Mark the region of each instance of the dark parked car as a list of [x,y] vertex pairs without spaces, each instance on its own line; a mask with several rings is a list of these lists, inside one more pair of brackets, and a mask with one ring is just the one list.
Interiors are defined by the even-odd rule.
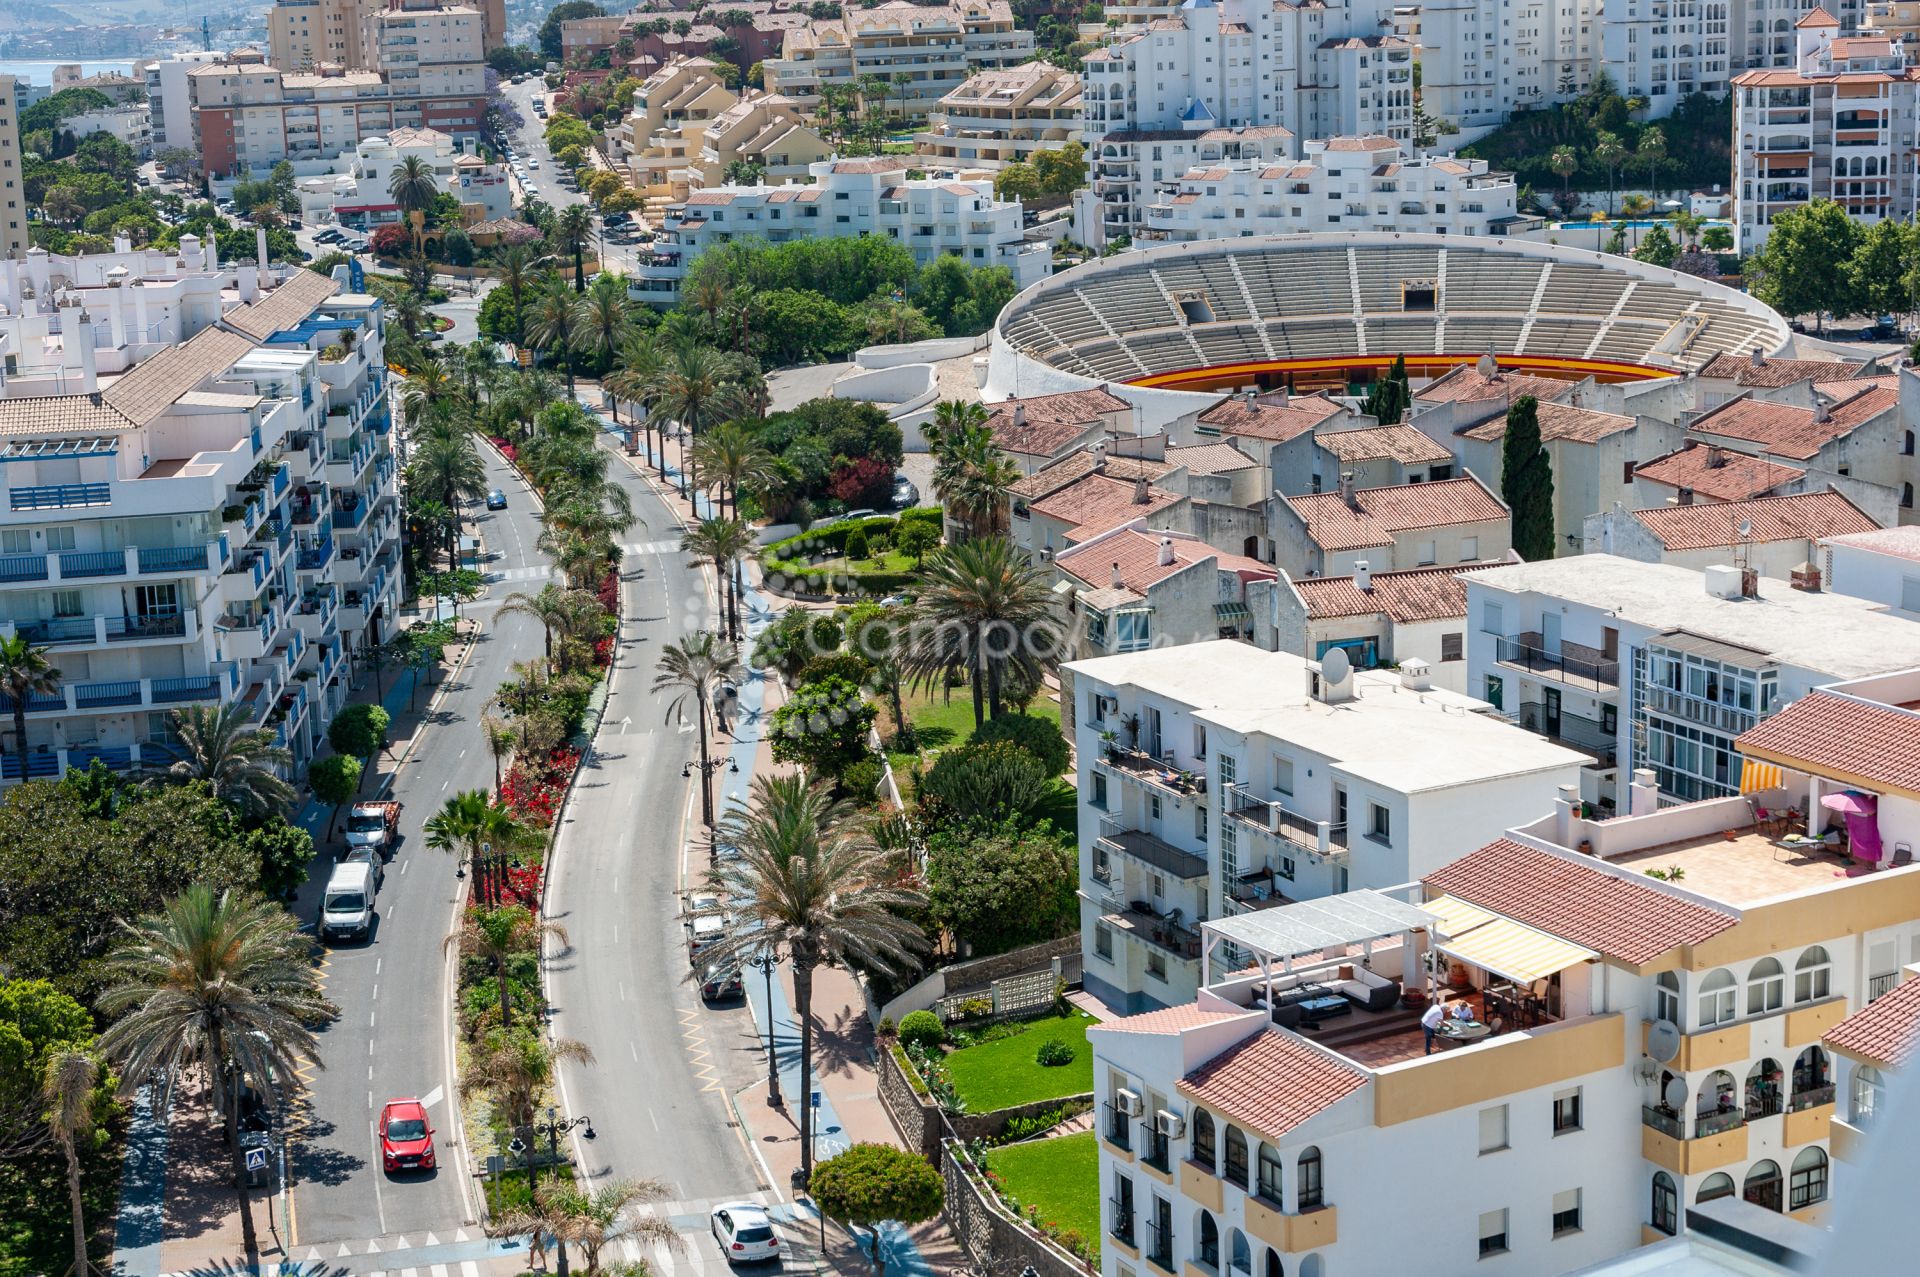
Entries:
[[701,993],[704,1000],[715,1001],[740,997],[743,993],[742,977],[738,967],[714,964],[707,967],[703,974]]
[[488,510],[504,510],[507,506],[507,499],[503,491],[499,489],[493,489],[487,494],[486,505]]

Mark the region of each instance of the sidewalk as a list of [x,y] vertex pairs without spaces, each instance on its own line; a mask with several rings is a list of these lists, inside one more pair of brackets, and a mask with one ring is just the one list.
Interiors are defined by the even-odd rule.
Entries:
[[[816,1159],[825,1159],[859,1141],[898,1144],[898,1136],[879,1096],[872,1033],[859,986],[847,970],[827,967],[814,972],[812,1013],[815,1026],[812,1087],[803,1086],[800,1074],[800,1044],[790,966],[783,964],[773,985],[771,1007],[765,978],[751,972],[744,982],[750,1008],[763,1036],[771,1022],[784,1105],[777,1109],[768,1104],[765,1080],[732,1096],[733,1106],[774,1191],[786,1198],[797,1198],[791,1181],[801,1162],[797,1106],[818,1093],[814,1125]],[[751,775],[770,775],[780,769],[759,726],[785,698],[778,680],[756,670],[741,691],[740,725],[752,725],[751,739],[731,738],[727,750],[742,772],[717,799],[720,804],[747,790]],[[881,1229],[889,1272],[922,1277],[963,1271],[967,1262],[941,1218],[907,1229],[892,1224]],[[682,450],[673,440],[666,443],[667,483],[663,483],[643,431],[639,454],[625,459],[648,476],[655,490],[682,521],[710,513],[707,498],[697,495],[698,507],[677,493]],[[865,1237],[855,1239],[846,1228],[827,1225],[824,1259],[833,1271],[859,1273],[869,1266]],[[760,592],[757,560],[746,560],[743,604],[751,633],[757,631],[787,605]],[[599,388],[582,388],[581,400],[608,421],[598,406]],[[796,1209],[819,1225],[810,1203],[799,1203]],[[817,1230],[806,1240],[809,1250],[820,1245]]]

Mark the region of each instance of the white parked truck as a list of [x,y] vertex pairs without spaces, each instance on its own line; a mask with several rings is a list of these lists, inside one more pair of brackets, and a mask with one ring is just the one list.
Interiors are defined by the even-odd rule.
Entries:
[[348,847],[369,847],[377,849],[384,855],[390,855],[392,846],[397,839],[397,829],[401,803],[396,800],[379,801],[353,804],[347,821],[345,839]]

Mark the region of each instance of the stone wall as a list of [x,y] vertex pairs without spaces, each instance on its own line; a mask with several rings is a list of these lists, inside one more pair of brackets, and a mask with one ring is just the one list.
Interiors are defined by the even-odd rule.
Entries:
[[1011,1121],[1017,1118],[1029,1117],[1070,1105],[1091,1109],[1093,1101],[1093,1093],[1081,1095],[1042,1100],[983,1113],[944,1115],[951,1135],[967,1143],[977,1139],[996,1139],[1002,1135]]
[[958,1144],[950,1144],[942,1164],[947,1222],[976,1271],[988,1277],[1016,1277],[1029,1267],[1041,1277],[1081,1277],[1090,1267],[1038,1234],[1007,1211],[990,1189],[976,1179]]
[[941,1143],[945,1134],[942,1111],[931,1098],[916,1091],[891,1047],[884,1046],[878,1051],[879,1093],[907,1149],[921,1153],[938,1168],[941,1160]]
[[941,967],[877,1008],[881,1016],[897,1021],[912,1011],[932,1008],[940,998],[962,992],[985,991],[998,979],[1049,968],[1055,957],[1061,960],[1063,976],[1071,987],[1080,983],[1081,941],[1077,932],[1000,954],[955,963]]

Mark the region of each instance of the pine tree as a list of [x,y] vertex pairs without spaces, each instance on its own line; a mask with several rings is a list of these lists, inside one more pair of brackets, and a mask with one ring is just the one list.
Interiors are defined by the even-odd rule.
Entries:
[[1535,397],[1523,396],[1514,402],[1507,413],[1502,453],[1501,496],[1511,510],[1512,548],[1523,560],[1532,561],[1554,558],[1556,550],[1553,508],[1553,475],[1550,457],[1542,443]]

